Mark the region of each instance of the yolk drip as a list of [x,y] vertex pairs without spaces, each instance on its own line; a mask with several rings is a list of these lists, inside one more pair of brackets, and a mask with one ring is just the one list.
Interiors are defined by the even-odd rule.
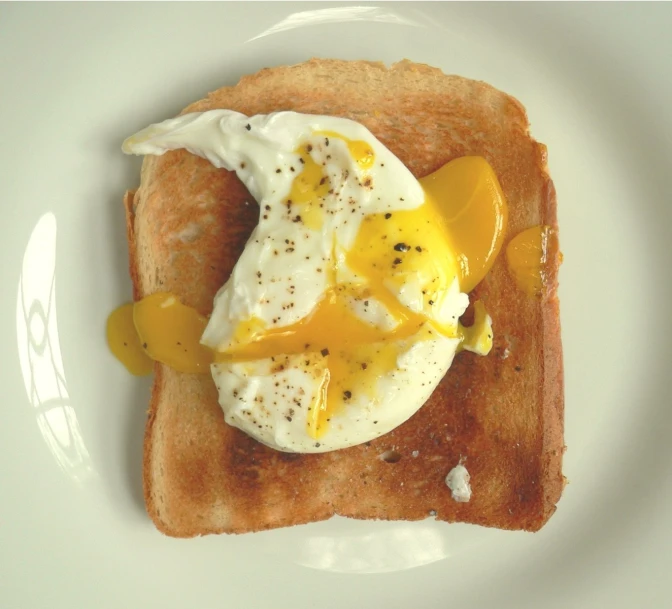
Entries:
[[[475,302],[475,323],[465,329],[454,319],[438,324],[434,318],[456,277],[463,292],[471,291],[486,275],[500,250],[507,222],[507,206],[495,173],[484,158],[466,157],[452,161],[420,181],[426,195],[424,204],[415,209],[365,215],[351,249],[343,252],[347,266],[366,281],[364,285],[336,284],[334,270],[329,268],[330,286],[309,317],[285,328],[267,328],[263,320],[254,318],[241,322],[235,331],[232,349],[214,354],[199,342],[208,321],[167,293],[155,294],[112,313],[108,325],[109,348],[136,374],[151,370],[149,357],[185,372],[208,372],[211,362],[245,361],[308,352],[318,353],[326,359],[326,365],[309,418],[308,431],[314,439],[325,433],[331,415],[362,394],[375,400],[378,379],[396,369],[403,339],[426,340],[440,335],[462,338],[465,347],[486,351],[493,341],[483,303]],[[323,167],[312,159],[310,144],[297,148],[301,161],[285,204],[293,218],[296,214],[308,229],[322,228],[324,200],[332,187]],[[367,307],[369,298],[383,305],[396,324],[392,330],[378,329],[360,320],[352,311],[353,300]],[[364,170],[372,167],[376,156],[367,142],[347,139],[333,132],[319,132],[315,135],[344,140],[354,161]],[[528,261],[530,248],[523,239],[517,245],[515,238],[507,251],[510,266],[531,276]],[[411,310],[397,299],[400,289],[411,284],[420,296]]]
[[366,142],[362,140],[352,140],[344,137],[336,132],[330,131],[318,131],[315,135],[322,135],[326,138],[334,138],[339,139],[345,142],[351,157],[358,165],[362,169],[368,169],[372,167],[375,161],[375,154],[371,146]]
[[133,321],[133,303],[127,303],[114,310],[109,316],[107,321],[106,332],[108,345],[113,354],[121,361],[131,374],[138,376],[148,375],[153,371],[154,363],[142,348],[141,341]]
[[133,309],[133,321],[143,349],[152,358],[183,372],[194,373],[208,373],[213,353],[199,342],[208,320],[193,309],[184,305],[174,296],[168,293],[156,293],[135,303]]
[[440,214],[451,238],[451,244],[459,261],[461,274],[460,285],[463,292],[469,292],[483,279],[490,269],[501,248],[508,219],[508,210],[505,198],[495,172],[483,157],[461,157],[448,163],[433,173],[419,180],[428,198],[433,200],[440,210]]
[[[323,166],[315,162],[311,155],[312,145],[306,144],[297,148],[294,152],[300,156],[300,172],[294,180],[289,194],[285,203],[289,213],[294,218],[298,217],[308,229],[319,230],[323,223],[323,202],[332,187],[328,177]],[[369,169],[375,163],[375,155],[370,145],[363,140],[350,140],[330,131],[319,131],[314,134],[325,136],[325,143],[331,138],[341,138],[346,144],[351,157],[359,166],[363,170]],[[291,169],[297,172],[297,167]]]
[[139,376],[151,374],[155,360],[165,364],[179,371],[189,373],[209,373],[209,367],[213,360],[213,354],[211,350],[200,344],[200,338],[207,324],[207,319],[199,314],[193,309],[184,305],[171,293],[155,293],[136,302],[123,305],[111,313],[107,321],[107,340],[111,351],[132,374]]
[[314,161],[310,154],[310,146],[301,146],[295,152],[300,155],[301,170],[297,177],[293,180],[291,189],[286,202],[288,212],[294,217],[299,217],[304,225],[309,229],[318,230],[322,227],[323,219],[323,201],[331,187],[329,178],[324,171],[323,167]]
[[[393,287],[399,289],[409,280],[418,281],[423,301],[421,307],[422,315],[417,315],[417,320],[424,321],[434,308],[440,306],[458,272],[456,261],[450,242],[436,207],[430,200],[416,209],[368,215],[364,218],[353,246],[346,256],[346,265],[358,274],[367,278],[372,293],[392,311],[401,310],[411,314],[408,308],[402,306],[390,291]],[[456,318],[453,323],[440,329],[445,335],[454,337],[457,324]]]
[[325,355],[339,351],[345,351],[373,342],[406,338],[414,334],[425,321],[424,317],[414,314],[396,303],[399,315],[396,319],[402,323],[392,332],[385,332],[366,323],[353,314],[349,305],[349,298],[356,298],[365,302],[371,291],[367,288],[360,291],[353,286],[340,285],[329,289],[310,315],[295,324],[283,328],[258,331],[264,324],[259,320],[240,324],[236,333],[245,334],[251,327],[256,332],[247,334],[253,340],[224,352],[217,353],[215,357],[216,361],[245,361],[264,358],[282,354],[295,354],[310,351],[322,351]]
[[542,295],[546,285],[549,271],[559,253],[559,245],[556,231],[551,226],[534,226],[516,235],[509,243],[506,250],[506,256],[509,269],[515,278],[519,287],[529,295],[537,297]]
[[327,356],[327,368],[321,383],[317,398],[312,404],[308,424],[308,432],[312,438],[318,439],[324,435],[328,429],[330,418],[350,402],[357,399],[363,394],[371,402],[377,398],[377,380],[398,368],[397,360],[403,350],[397,343],[388,341],[383,342],[357,345],[348,349],[330,350]]

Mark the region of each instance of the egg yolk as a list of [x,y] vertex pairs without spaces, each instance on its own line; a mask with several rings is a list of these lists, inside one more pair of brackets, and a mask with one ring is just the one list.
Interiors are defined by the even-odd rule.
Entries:
[[453,160],[431,174],[419,180],[428,198],[434,201],[450,236],[451,245],[458,258],[460,269],[460,286],[463,292],[469,293],[487,274],[501,249],[508,218],[508,208],[495,172],[483,157],[466,156]]
[[333,138],[339,139],[345,142],[351,157],[362,170],[370,169],[373,165],[375,161],[375,153],[369,144],[362,140],[352,140],[332,131],[318,131],[315,135],[323,135],[326,139]]
[[[341,252],[348,267],[366,281],[361,285],[336,283],[335,254],[329,287],[310,315],[295,324],[281,328],[268,328],[261,318],[244,320],[236,327],[231,349],[214,353],[199,343],[208,320],[167,293],[154,294],[112,313],[108,325],[108,341],[114,354],[137,374],[149,372],[153,359],[185,372],[208,373],[210,363],[262,359],[284,354],[319,352],[327,362],[309,418],[308,433],[316,439],[326,432],[331,415],[362,394],[375,400],[378,379],[396,369],[404,339],[427,340],[440,335],[460,339],[470,347],[486,353],[492,345],[489,319],[481,302],[475,303],[475,324],[465,329],[454,319],[436,319],[456,277],[463,292],[471,291],[490,269],[501,248],[507,221],[507,206],[496,176],[487,161],[480,157],[465,157],[452,161],[420,181],[425,193],[425,202],[415,209],[365,215],[351,249]],[[323,167],[312,159],[310,145],[299,146],[300,168],[285,202],[289,213],[298,215],[307,228],[320,229],[323,221],[322,203],[332,187]],[[342,139],[355,162],[364,172],[373,166],[375,155],[368,143],[344,138],[338,134],[325,131],[317,135]],[[379,329],[359,319],[352,311],[354,303],[366,308],[382,304],[393,321],[393,329]],[[399,301],[400,291],[411,282],[420,296],[410,308]]]
[[108,346],[113,354],[120,360],[131,374],[138,376],[148,375],[152,372],[154,365],[153,361],[142,348],[142,344],[133,320],[134,303],[127,303],[114,310],[108,317],[106,331]]
[[534,297],[540,297],[544,293],[550,270],[555,262],[556,256],[560,256],[557,232],[551,226],[539,225],[523,231],[511,239],[506,249],[506,256],[509,270],[514,277],[518,286],[527,294]]
[[213,358],[211,350],[200,344],[200,338],[204,331],[208,320],[193,309],[182,304],[174,295],[167,293],[155,293],[133,304],[133,321],[143,350],[149,357],[183,372],[192,373],[208,373]]
[[[332,187],[331,182],[322,165],[318,164],[311,156],[312,144],[307,144],[298,147],[294,152],[299,155],[300,171],[297,177],[293,180],[290,192],[285,202],[289,214],[294,218],[300,219],[307,228],[318,231],[323,225],[323,201]],[[375,161],[375,153],[367,142],[360,140],[352,140],[330,131],[319,131],[314,134],[325,136],[325,144],[332,138],[338,138],[344,141],[352,158],[362,170],[370,169]]]
[[458,352],[462,350],[467,349],[481,353],[487,353],[491,350],[493,343],[493,337],[491,329],[489,317],[482,301],[474,301],[474,320],[471,326],[466,327],[460,324],[458,334],[461,341],[458,347]]

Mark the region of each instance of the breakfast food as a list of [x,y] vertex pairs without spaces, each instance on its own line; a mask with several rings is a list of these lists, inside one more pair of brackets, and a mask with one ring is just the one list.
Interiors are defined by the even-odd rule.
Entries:
[[[496,251],[516,234],[533,226],[551,227],[542,234],[555,234],[555,196],[545,168],[545,149],[530,138],[525,113],[515,100],[485,85],[405,61],[386,70],[381,64],[316,60],[295,66],[265,70],[188,107],[182,117],[146,132],[128,146],[154,145],[153,153],[187,147],[144,159],[141,188],[125,197],[138,341],[152,357],[170,351],[172,365],[157,364],[145,442],[144,478],[147,509],[159,529],[174,536],[251,531],[324,519],[336,514],[358,518],[417,519],[434,514],[438,519],[536,531],[551,516],[562,489],[562,373],[556,290],[558,260],[557,241],[545,239],[535,266],[533,237],[499,258]],[[480,228],[470,234],[464,226],[447,237],[423,202],[449,181],[432,172],[439,169],[483,181],[492,213],[478,215]],[[278,133],[292,135],[271,154],[257,141],[240,140],[259,129],[268,141]],[[178,372],[180,358],[197,371],[209,365],[211,355],[197,340],[203,332],[203,343],[215,350],[213,375]],[[473,294],[475,323],[463,329],[457,322],[467,304],[465,293],[480,281]],[[346,226],[344,213],[327,214],[312,204],[316,191],[330,211],[338,202],[337,189],[351,218]],[[470,250],[487,221],[495,222],[483,257]],[[280,400],[283,381],[296,407],[292,415],[284,402],[276,411],[257,400]],[[495,340],[490,356],[459,355],[439,384],[459,344],[485,354]],[[184,330],[186,338],[158,347],[167,326]],[[269,335],[271,326],[293,329],[294,343]],[[274,268],[275,248],[265,246],[277,236],[287,256]],[[517,285],[536,271],[538,290],[531,295]],[[360,340],[354,340],[353,317],[369,324]],[[217,121],[224,138],[213,143],[207,121]],[[293,175],[311,171],[320,179],[301,182]],[[251,411],[270,413],[263,420],[245,421]],[[246,408],[228,407],[244,391]],[[333,397],[324,390],[326,377],[337,390]],[[336,348],[316,347],[310,343],[326,340]],[[393,243],[383,249],[373,244],[389,238]],[[433,175],[422,189],[416,179]],[[349,159],[357,165],[338,166],[339,159]],[[216,166],[237,170],[248,190],[234,173]],[[334,163],[342,175],[328,173]],[[243,248],[258,218],[259,226]]]
[[343,118],[282,112],[251,117],[229,110],[213,110],[203,113],[189,113],[149,127],[125,141],[123,148],[128,153],[160,155],[180,147],[236,174],[258,201],[261,217],[225,285],[218,291],[207,326],[198,325],[189,341],[200,348],[186,348],[185,335],[174,337],[176,323],[157,323],[157,317],[167,312],[195,317],[172,295],[153,295],[134,304],[134,324],[147,352],[155,359],[186,372],[193,370],[170,360],[175,349],[162,350],[160,345],[179,346],[178,353],[203,354],[193,358],[194,372],[211,349],[211,371],[227,422],[274,449],[305,453],[341,449],[375,439],[402,424],[424,404],[449,367],[458,348],[486,355],[492,347],[492,322],[481,303],[476,303],[477,319],[468,330],[458,322],[469,302],[466,292],[480,282],[498,255],[506,226],[507,206],[495,173],[483,157],[461,157],[420,181],[362,125]]

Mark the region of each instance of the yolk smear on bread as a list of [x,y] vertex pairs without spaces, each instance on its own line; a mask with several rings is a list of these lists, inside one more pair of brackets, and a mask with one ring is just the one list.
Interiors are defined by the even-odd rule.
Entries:
[[506,256],[509,270],[514,277],[518,286],[528,295],[534,297],[542,297],[546,288],[550,269],[555,263],[556,257],[560,257],[557,233],[552,227],[544,225],[538,225],[523,231],[511,239],[506,249]]

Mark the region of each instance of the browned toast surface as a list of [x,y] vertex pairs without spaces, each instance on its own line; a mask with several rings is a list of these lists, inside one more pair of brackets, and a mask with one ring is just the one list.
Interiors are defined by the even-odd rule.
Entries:
[[[282,453],[266,447],[225,423],[211,377],[183,374],[157,363],[144,445],[144,489],[147,511],[161,532],[180,537],[223,532],[246,532],[321,520],[336,514],[363,519],[422,519],[435,512],[437,519],[472,523],[508,529],[538,530],[554,512],[564,484],[561,468],[563,446],[563,384],[558,302],[556,297],[558,256],[554,260],[547,295],[542,299],[530,298],[515,285],[503,253],[473,295],[483,300],[493,320],[495,346],[488,357],[459,353],[445,378],[421,410],[393,432],[364,445],[323,454],[301,455]],[[546,148],[529,137],[526,114],[519,102],[484,83],[444,74],[435,68],[404,61],[387,68],[378,63],[314,60],[294,66],[266,69],[189,106],[184,112],[228,108],[250,115],[284,110],[346,117],[363,123],[420,178],[458,156],[483,155],[495,169],[509,204],[509,223],[505,244],[521,230],[539,224],[556,225],[556,195],[546,169]],[[214,295],[228,277],[259,215],[256,203],[234,174],[214,168],[209,162],[182,150],[144,159],[140,189],[125,197],[131,270],[135,299],[157,291],[170,291],[205,315],[211,313]],[[472,497],[469,503],[455,503],[443,479],[462,458],[471,476]],[[387,451],[394,451],[395,463],[380,458]]]

